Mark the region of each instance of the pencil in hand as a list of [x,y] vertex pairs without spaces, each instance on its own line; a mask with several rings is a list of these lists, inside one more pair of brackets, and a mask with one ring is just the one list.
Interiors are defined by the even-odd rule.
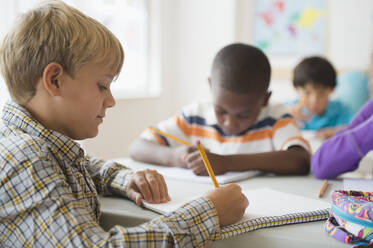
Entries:
[[190,143],[186,141],[172,135],[164,132],[160,130],[153,127],[149,127],[149,129],[156,133],[157,133],[173,140],[179,143],[184,145],[188,146],[192,145]]
[[209,161],[202,145],[198,139],[196,143],[197,144],[197,148],[198,148],[203,161],[207,171],[209,175],[212,180],[215,187],[215,188],[219,187],[219,185],[217,181],[214,173],[212,169],[211,165]]

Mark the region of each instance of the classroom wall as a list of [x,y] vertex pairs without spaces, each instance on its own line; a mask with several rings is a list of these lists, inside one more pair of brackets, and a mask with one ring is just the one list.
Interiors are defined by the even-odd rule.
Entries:
[[[156,0],[161,2],[161,45],[162,91],[160,95],[155,97],[131,99],[120,99],[114,108],[109,110],[103,124],[100,127],[100,133],[96,138],[81,142],[90,154],[106,158],[110,158],[128,156],[128,146],[140,133],[145,128],[172,115],[184,105],[199,99],[205,99],[209,97],[209,92],[207,81],[212,60],[215,54],[222,46],[236,41],[249,42],[251,38],[251,24],[249,14],[253,5],[253,0]],[[359,69],[366,70],[368,66],[372,40],[372,32],[373,0],[329,0],[330,21],[328,39],[328,48],[325,55],[329,57],[339,70]],[[272,82],[273,96],[273,101],[281,101],[295,94],[289,82],[292,67],[298,60],[293,58],[277,57],[271,59],[273,70]],[[0,17],[1,22],[0,29],[9,25],[4,17]],[[0,86],[0,105],[4,97],[4,84]]]
[[332,0],[330,3],[330,22],[328,52],[329,57],[339,70],[356,69],[367,69],[369,65],[372,48],[373,14],[373,1],[369,0],[357,0],[353,1],[349,0]]
[[[162,17],[161,26],[163,31],[161,35],[162,45],[161,49],[162,77],[162,94],[157,97],[137,99],[121,99],[113,109],[109,110],[104,122],[101,126],[98,137],[82,142],[84,146],[90,154],[106,158],[111,158],[128,156],[128,146],[140,133],[144,128],[168,117],[176,112],[182,106],[196,100],[209,98],[209,91],[207,81],[212,59],[215,54],[222,46],[235,41],[249,42],[251,38],[251,27],[250,18],[245,10],[252,8],[254,2],[250,0],[161,0]],[[373,0],[329,0],[329,29],[327,49],[325,56],[329,57],[339,70],[359,69],[364,71],[368,68],[371,46],[372,30]],[[280,101],[296,95],[290,84],[291,68],[299,59],[285,57],[271,58],[273,69],[272,83],[273,101]]]

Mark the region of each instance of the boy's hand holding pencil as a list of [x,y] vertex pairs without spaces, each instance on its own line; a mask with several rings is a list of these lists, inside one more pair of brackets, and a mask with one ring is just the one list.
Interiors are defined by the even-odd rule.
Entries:
[[240,186],[236,184],[228,184],[215,189],[206,194],[206,198],[212,201],[216,209],[219,221],[220,226],[225,226],[230,225],[237,222],[244,216],[245,210],[249,204],[248,200],[241,190]]
[[201,141],[196,141],[199,152],[204,164],[205,168],[209,175],[215,187],[215,190],[207,193],[206,198],[210,199],[213,203],[216,209],[219,221],[220,226],[226,226],[234,223],[240,220],[243,216],[248,205],[248,200],[241,190],[241,187],[236,184],[231,184],[220,187],[215,177],[215,175],[209,160],[207,157],[205,150],[200,142]]
[[[190,144],[189,142],[162,131],[153,127],[148,128],[155,133],[161,135],[179,143],[179,144],[183,145],[175,148],[170,160],[167,164],[170,166],[186,168],[192,169],[196,175],[207,176],[208,173],[205,167],[204,162],[197,147]],[[219,175],[219,174],[223,174],[229,170],[225,169],[227,164],[223,156],[217,154],[211,153],[207,150],[205,150],[206,156],[213,161],[214,167],[214,172]]]
[[196,146],[191,145],[189,142],[170,134],[162,131],[154,127],[149,127],[150,130],[159,135],[161,135],[170,139],[182,145],[178,147],[174,148],[174,151],[170,157],[170,159],[167,165],[170,166],[185,168],[188,168],[187,163],[187,157],[191,154],[198,150]]
[[312,117],[312,113],[305,114],[302,112],[305,105],[306,98],[304,97],[302,97],[299,101],[299,103],[297,104],[291,105],[289,108],[289,112],[293,117],[297,119],[306,121],[310,119]]
[[[208,173],[203,162],[203,160],[198,150],[193,153],[189,154],[186,158],[187,166],[189,169],[193,170],[194,174],[202,176],[208,176]],[[228,171],[226,168],[228,162],[225,161],[224,156],[213,153],[212,153],[207,149],[205,149],[206,156],[207,156],[211,163],[215,174],[218,175],[224,174]]]
[[188,161],[187,163],[188,158],[190,155],[196,153],[194,152],[198,152],[198,150],[196,146],[180,146],[175,148],[174,147],[174,151],[172,155],[170,165],[172,166],[184,168],[188,168]]

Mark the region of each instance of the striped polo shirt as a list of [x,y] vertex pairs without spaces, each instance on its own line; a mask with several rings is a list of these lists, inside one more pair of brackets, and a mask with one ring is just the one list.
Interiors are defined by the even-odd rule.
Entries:
[[[263,107],[255,123],[250,127],[239,135],[230,135],[225,133],[218,125],[212,103],[208,102],[196,103],[185,107],[177,114],[173,117],[159,123],[156,127],[160,130],[194,144],[198,139],[208,149],[214,153],[224,155],[245,154],[286,150],[292,146],[300,146],[310,151],[309,143],[302,137],[294,119],[288,114],[285,106],[280,104],[270,105]],[[141,135],[142,138],[148,140],[170,147],[179,146],[180,144],[162,135],[155,133],[150,129],[146,129]]]

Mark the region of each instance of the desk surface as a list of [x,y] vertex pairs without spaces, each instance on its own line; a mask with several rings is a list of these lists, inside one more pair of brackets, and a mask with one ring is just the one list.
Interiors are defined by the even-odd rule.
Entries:
[[[315,247],[351,247],[329,237],[324,230],[324,221],[315,222],[287,225],[262,229],[253,231],[225,240],[218,241],[210,243],[210,247]],[[237,183],[244,189],[253,189],[267,187],[280,191],[304,196],[315,199],[319,199],[317,196],[323,182],[311,176],[260,176],[242,181]],[[101,197],[102,213],[101,224],[103,228],[107,229],[115,225],[132,226],[140,224],[159,216],[157,213],[138,207],[132,202],[126,199],[111,197]],[[199,195],[213,188],[213,186],[208,184],[191,183],[173,180],[167,180],[170,196],[178,194],[182,194],[188,197]],[[342,181],[329,181],[329,186],[322,200],[329,202],[330,200],[329,194],[332,190],[339,189],[343,187]],[[125,161],[120,161],[134,169],[142,169],[145,165],[134,162]]]

